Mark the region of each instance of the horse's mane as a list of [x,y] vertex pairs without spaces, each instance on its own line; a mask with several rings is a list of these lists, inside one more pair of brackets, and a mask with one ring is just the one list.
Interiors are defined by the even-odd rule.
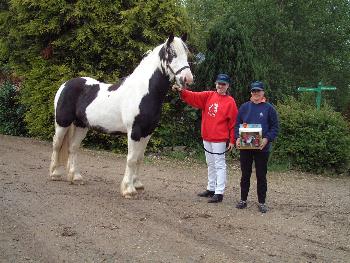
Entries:
[[[143,58],[137,67],[135,68],[134,73],[136,73],[139,69],[144,70],[144,68],[146,68],[154,70],[154,67],[151,67],[152,64],[153,65],[156,67],[160,65],[159,53],[160,49],[163,47],[164,43],[156,47],[152,50],[148,50],[147,53],[148,54],[144,57]],[[150,66],[150,62],[151,64]]]
[[[161,49],[166,45],[167,41],[159,45],[152,50],[148,50],[143,58],[132,74],[136,74],[141,70],[143,71],[143,75],[145,70],[148,72],[153,73],[154,69],[158,66],[160,69],[161,63],[160,56],[159,54]],[[174,37],[174,39],[171,44],[172,49],[178,54],[184,50],[187,54],[188,53],[188,49],[186,45],[181,39],[182,38]],[[154,67],[150,66],[153,65]]]

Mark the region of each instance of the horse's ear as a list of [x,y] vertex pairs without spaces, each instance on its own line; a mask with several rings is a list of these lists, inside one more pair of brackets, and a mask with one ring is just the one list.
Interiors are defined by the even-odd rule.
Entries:
[[174,39],[174,35],[172,32],[169,36],[167,43],[167,46],[170,46],[171,42],[172,43]]
[[182,41],[185,42],[187,41],[187,37],[188,37],[187,33],[184,33],[181,37]]

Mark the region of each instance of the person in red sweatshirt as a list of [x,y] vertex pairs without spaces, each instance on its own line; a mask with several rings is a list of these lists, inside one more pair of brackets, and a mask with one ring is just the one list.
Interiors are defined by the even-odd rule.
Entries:
[[[198,194],[201,197],[210,197],[208,203],[215,203],[222,202],[226,183],[226,169],[225,152],[233,149],[235,140],[234,135],[234,127],[238,111],[234,98],[226,93],[230,85],[230,77],[226,74],[218,74],[215,84],[216,91],[210,91],[194,92],[174,85],[172,89],[179,91],[183,101],[194,107],[202,110],[201,133],[203,140],[207,165],[208,165],[208,181],[207,190]],[[228,146],[225,144],[229,142]]]

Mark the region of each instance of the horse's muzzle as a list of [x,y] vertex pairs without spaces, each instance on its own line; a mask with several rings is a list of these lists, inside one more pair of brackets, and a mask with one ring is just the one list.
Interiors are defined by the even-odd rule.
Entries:
[[186,86],[193,83],[193,76],[190,70],[189,69],[184,71],[183,71],[179,79],[177,79],[178,84],[183,87],[187,87]]

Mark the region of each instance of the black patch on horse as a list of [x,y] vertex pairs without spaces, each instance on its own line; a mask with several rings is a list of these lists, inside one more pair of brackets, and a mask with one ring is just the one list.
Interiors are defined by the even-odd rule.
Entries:
[[125,132],[115,131],[111,132],[104,128],[100,126],[91,126],[90,128],[96,131],[109,134],[112,135],[116,135],[116,136],[120,135],[124,135],[126,134]]
[[171,47],[167,47],[163,45],[159,52],[159,56],[162,61],[165,61],[169,63],[169,65],[176,56],[177,56],[175,52]]
[[118,89],[124,82],[126,78],[127,77],[124,77],[120,79],[120,81],[115,84],[114,84],[108,88],[108,91],[114,91]]
[[166,49],[164,45],[163,45],[159,52],[159,56],[160,60],[165,61],[166,59]]
[[85,128],[85,127],[89,126],[89,124],[86,115],[86,109],[95,98],[96,98],[100,88],[99,84],[94,84],[92,85],[83,85],[85,86],[80,95],[77,102],[76,111],[76,118],[74,122],[76,126]]
[[66,127],[70,126],[74,122],[76,126],[84,128],[88,126],[86,115],[86,108],[96,97],[99,90],[99,85],[86,85],[86,79],[82,78],[75,78],[66,82],[65,86],[62,91],[58,100],[56,108],[56,123],[62,127]]
[[161,114],[162,104],[170,86],[170,82],[168,78],[158,69],[157,69],[150,78],[149,83],[149,93],[143,97],[141,101],[139,106],[140,112],[135,118],[132,128],[131,139],[138,141],[142,138],[146,137],[152,134],[159,122]]

